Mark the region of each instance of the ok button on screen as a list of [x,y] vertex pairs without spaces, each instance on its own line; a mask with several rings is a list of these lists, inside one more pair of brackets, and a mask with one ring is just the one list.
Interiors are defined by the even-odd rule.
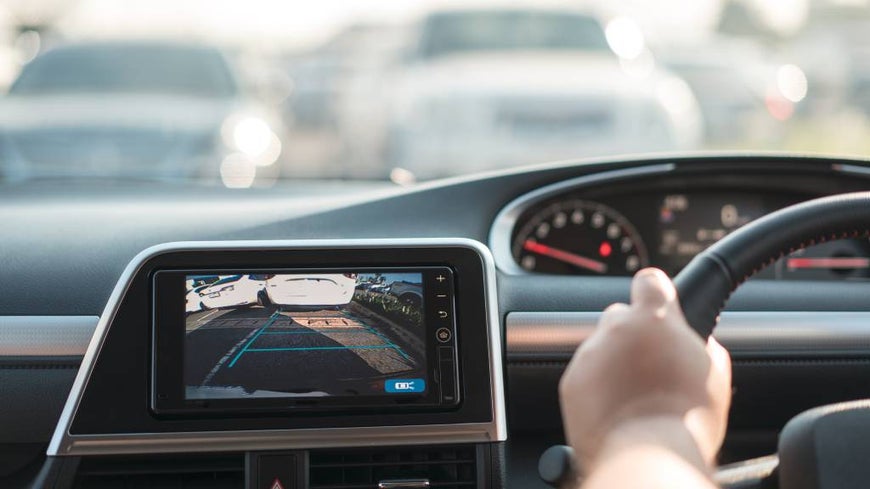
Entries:
[[409,379],[393,379],[385,381],[385,391],[388,393],[421,393],[425,391],[426,384],[424,379],[416,378]]

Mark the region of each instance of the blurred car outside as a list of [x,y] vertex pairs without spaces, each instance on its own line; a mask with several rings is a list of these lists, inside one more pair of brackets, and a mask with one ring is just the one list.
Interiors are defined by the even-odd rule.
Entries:
[[396,47],[390,46],[391,38],[390,34],[396,27],[388,24],[377,24],[355,23],[344,28],[325,42],[303,53],[298,53],[288,57],[285,62],[288,66],[287,71],[293,83],[292,93],[286,99],[284,112],[293,123],[294,129],[333,129],[337,123],[336,102],[343,94],[345,81],[352,78],[361,70],[369,69],[379,56],[387,56],[390,51],[396,51]]
[[597,155],[666,150],[690,150],[699,148],[704,127],[698,104],[688,85],[674,74],[656,66],[634,66],[614,53],[600,21],[589,13],[568,8],[531,8],[433,10],[405,32],[406,47],[385,71],[360,74],[345,91],[338,117],[350,172],[403,180],[424,180],[522,164]]
[[277,161],[282,150],[282,124],[278,112],[246,95],[229,59],[217,48],[180,41],[98,41],[67,44],[45,51],[26,65],[0,103],[0,174],[7,179],[72,177],[217,180],[230,187],[249,187],[258,179],[274,180],[278,175]]
[[713,36],[705,42],[687,46],[671,46],[655,51],[663,54],[656,59],[686,81],[695,95],[704,118],[705,126],[704,142],[707,147],[742,145],[750,145],[754,142],[776,139],[782,128],[780,123],[793,115],[800,100],[789,100],[777,80],[777,72],[785,63],[776,63],[771,60],[772,55],[766,47],[755,41],[723,36]]
[[814,6],[805,25],[786,46],[785,53],[805,70],[808,81],[807,108],[815,114],[824,115],[848,107],[866,115],[870,114],[870,31],[870,10],[864,5],[836,5],[820,4]]

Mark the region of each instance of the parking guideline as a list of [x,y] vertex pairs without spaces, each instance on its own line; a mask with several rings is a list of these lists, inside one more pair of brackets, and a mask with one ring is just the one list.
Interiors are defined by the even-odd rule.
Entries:
[[[274,330],[262,333],[268,335],[297,334],[322,334],[326,333],[333,334],[337,334],[358,333],[365,328],[358,326],[353,327],[329,328],[322,330],[296,330],[280,331]],[[312,326],[308,326],[305,328],[313,328]]]
[[258,348],[251,348],[246,351],[249,352],[267,352],[290,351],[306,351],[329,350],[367,349],[385,349],[396,348],[389,345],[352,345],[350,346],[325,346],[303,347],[280,347]]
[[227,367],[232,368],[238,361],[244,353],[265,352],[299,351],[352,350],[357,349],[362,350],[391,349],[408,362],[412,359],[397,345],[381,333],[365,323],[360,326],[338,328],[346,331],[327,331],[331,333],[350,333],[354,330],[361,330],[380,338],[384,343],[380,345],[354,345],[332,346],[252,348],[255,341],[262,335],[311,334],[321,334],[325,331],[266,331],[281,315],[279,311],[275,311],[259,329],[236,354]]
[[242,355],[242,354],[246,352],[256,339],[281,316],[279,312],[275,311],[267,320],[260,329],[245,345],[236,355],[233,359],[228,366],[228,368],[232,368],[236,363]]
[[[407,361],[411,361],[411,359],[399,346],[395,344],[388,338],[378,331],[373,328],[367,324],[363,322],[362,326],[372,334],[376,335],[382,340],[390,347],[394,349],[395,351]],[[348,317],[346,313],[341,313],[346,317]]]

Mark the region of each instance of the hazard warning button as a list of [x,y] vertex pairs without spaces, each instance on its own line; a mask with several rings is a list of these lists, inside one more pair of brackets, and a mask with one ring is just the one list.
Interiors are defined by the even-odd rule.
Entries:
[[253,486],[257,489],[297,489],[297,459],[296,455],[290,454],[284,454],[270,453],[268,454],[260,454],[256,458],[256,467],[248,466],[252,469],[256,470],[256,484]]

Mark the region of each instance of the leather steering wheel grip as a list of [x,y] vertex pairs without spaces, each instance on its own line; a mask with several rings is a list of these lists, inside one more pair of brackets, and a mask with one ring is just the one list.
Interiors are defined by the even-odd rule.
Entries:
[[870,192],[857,192],[815,199],[781,209],[756,220],[728,235],[695,257],[674,279],[683,312],[688,322],[702,337],[706,338],[712,334],[720,312],[733,291],[750,277],[785,255],[804,247],[823,242],[840,239],[866,237],[870,232]]

